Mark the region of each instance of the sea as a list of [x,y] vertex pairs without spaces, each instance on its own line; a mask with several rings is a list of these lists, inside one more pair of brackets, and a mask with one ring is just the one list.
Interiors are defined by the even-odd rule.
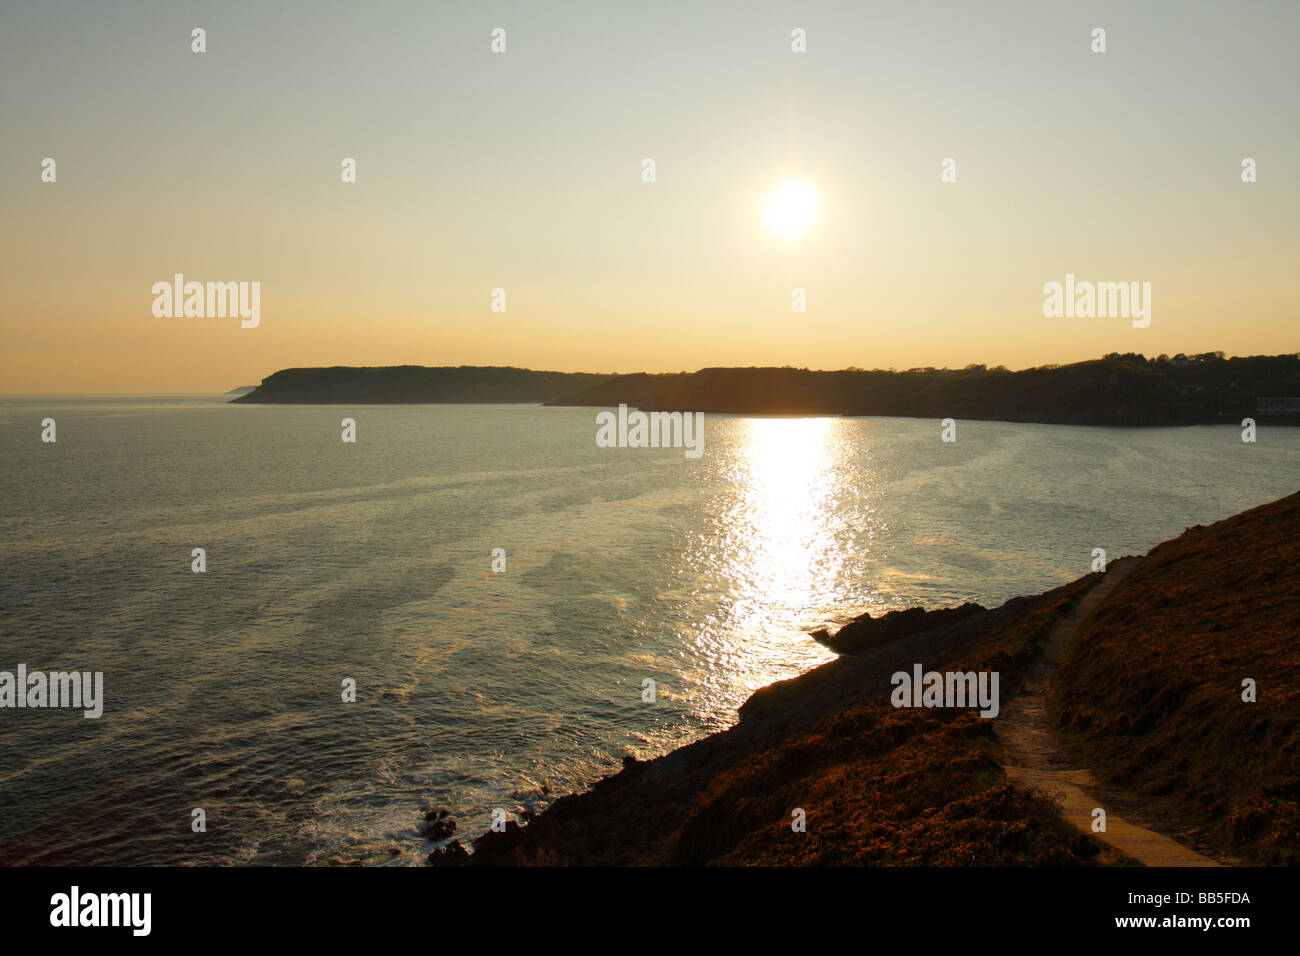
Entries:
[[[960,421],[946,443],[938,421],[900,418],[761,418],[706,414],[703,453],[695,459],[679,448],[598,448],[596,409],[524,405],[260,406],[207,395],[78,396],[0,397],[0,670],[101,672],[103,715],[67,708],[0,708],[0,864],[253,865],[420,865],[437,845],[420,835],[428,809],[447,808],[463,841],[584,787],[619,769],[625,755],[645,760],[735,724],[738,706],[758,687],[805,672],[832,658],[808,633],[864,613],[975,602],[989,606],[1060,585],[1089,572],[1098,547],[1112,560],[1298,489],[1300,429],[1261,427],[1253,444],[1235,427],[1124,429]],[[344,418],[353,419],[355,441],[344,441]]]

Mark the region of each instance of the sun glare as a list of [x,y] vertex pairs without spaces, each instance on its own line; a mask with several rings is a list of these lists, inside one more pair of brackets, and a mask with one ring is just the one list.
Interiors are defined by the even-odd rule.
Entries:
[[766,226],[769,231],[787,241],[792,240],[808,232],[816,222],[820,211],[820,202],[817,189],[811,182],[788,179],[783,181],[770,192],[764,201],[763,212]]

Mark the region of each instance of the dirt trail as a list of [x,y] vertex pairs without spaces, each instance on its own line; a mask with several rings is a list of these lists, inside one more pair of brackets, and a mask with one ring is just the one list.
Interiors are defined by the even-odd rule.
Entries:
[[[1073,767],[1071,759],[1061,751],[1049,723],[1046,704],[1049,681],[1078,630],[1138,562],[1138,558],[1125,558],[1110,564],[1101,582],[1085,595],[1073,612],[1056,626],[1039,658],[1031,665],[1020,693],[1011,699],[994,725],[1005,754],[1005,768],[1008,778],[1019,785],[1036,787],[1060,802],[1064,818],[1074,826],[1148,866],[1219,866],[1219,863],[1159,833],[1123,820],[1111,807],[1088,794],[1098,789],[1098,782],[1088,770]],[[1099,806],[1106,811],[1106,833],[1092,833],[1092,811]]]

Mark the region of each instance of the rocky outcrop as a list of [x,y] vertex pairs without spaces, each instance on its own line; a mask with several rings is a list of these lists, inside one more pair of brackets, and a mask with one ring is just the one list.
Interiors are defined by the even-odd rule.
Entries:
[[878,618],[864,613],[842,627],[832,636],[823,628],[810,635],[820,643],[839,654],[855,654],[940,627],[947,626],[986,609],[979,604],[967,603],[956,608],[929,610],[919,607],[892,611]]
[[450,816],[450,812],[445,809],[430,809],[425,815],[425,823],[421,830],[421,835],[425,840],[436,841],[448,838],[455,832],[457,825],[455,819]]

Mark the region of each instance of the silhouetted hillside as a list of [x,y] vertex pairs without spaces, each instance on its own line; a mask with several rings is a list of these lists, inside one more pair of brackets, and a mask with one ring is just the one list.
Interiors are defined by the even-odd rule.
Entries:
[[[1248,416],[1262,422],[1286,422],[1289,418],[1257,413],[1256,399],[1300,396],[1300,355],[1225,359],[1213,352],[1202,356],[1149,359],[1130,353],[1062,366],[1045,366],[1016,372],[975,366],[960,370],[935,369],[814,371],[791,368],[710,368],[691,373],[622,375],[550,403],[559,405],[614,406],[623,403],[649,410],[676,410],[742,414],[859,415],[968,419],[1092,425],[1145,426],[1237,422]],[[1300,424],[1300,416],[1291,415],[1288,422]]]
[[[1080,761],[1139,799],[1136,810],[1175,832],[1200,832],[1208,842],[1253,863],[1300,864],[1300,654],[1300,493],[1204,527],[1198,526],[1152,550],[1100,608],[1056,676],[1054,710]],[[1256,683],[1255,701],[1243,701],[1246,680]]]
[[243,403],[360,404],[453,403],[528,403],[545,402],[575,391],[587,389],[610,377],[602,374],[535,371],[511,367],[429,367],[417,366],[353,367],[338,366],[326,368],[297,368],[281,370],[264,379],[255,390],[232,400]]

